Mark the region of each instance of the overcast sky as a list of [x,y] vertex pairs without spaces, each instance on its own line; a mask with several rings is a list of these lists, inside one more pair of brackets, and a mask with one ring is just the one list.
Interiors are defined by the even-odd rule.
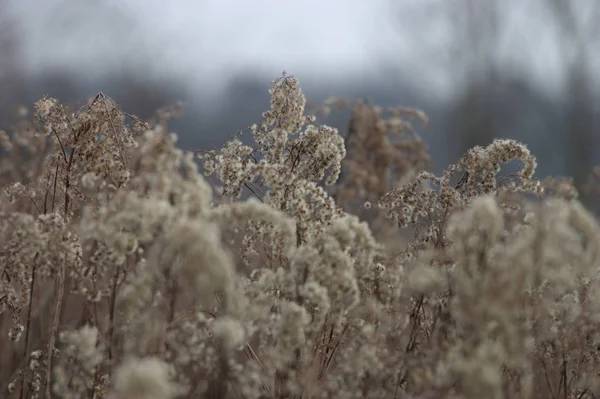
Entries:
[[[395,79],[394,74],[407,76],[417,86],[427,84],[439,96],[449,95],[458,74],[448,57],[456,42],[454,33],[457,22],[448,10],[456,0],[170,0],[1,0],[5,2],[0,21],[13,19],[18,29],[25,69],[34,73],[49,68],[71,71],[77,75],[95,78],[116,70],[133,69],[142,74],[185,79],[208,95],[218,93],[231,78],[244,73],[259,73],[267,79],[275,78],[284,70],[312,84],[324,81]],[[507,13],[502,26],[502,36],[496,44],[502,62],[518,66],[550,91],[560,84],[563,54],[557,47],[557,32],[548,14],[538,5],[548,0],[503,0]],[[582,6],[598,0],[577,0]],[[586,16],[586,8],[582,7],[582,17]]]

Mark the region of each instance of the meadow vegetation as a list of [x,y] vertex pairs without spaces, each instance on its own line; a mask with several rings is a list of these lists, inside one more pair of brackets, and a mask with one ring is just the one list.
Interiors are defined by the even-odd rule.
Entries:
[[[502,138],[472,149],[438,176],[428,171],[431,161],[425,144],[415,129],[427,119],[419,110],[400,108],[386,110],[368,103],[331,100],[310,112],[296,78],[285,74],[272,83],[270,109],[247,131],[254,143],[245,145],[236,134],[220,149],[188,151],[176,147],[176,135],[168,132],[168,121],[177,116],[178,108],[161,109],[151,123],[124,112],[101,92],[76,111],[49,97],[36,102],[32,121],[0,135],[3,152],[0,162],[0,398],[89,398],[138,399],[201,398],[541,398],[595,398],[600,396],[600,228],[596,219],[577,199],[577,192],[568,179],[536,179],[536,159],[522,143]],[[353,114],[346,134],[324,124],[327,113],[338,106],[349,106]],[[502,174],[503,165],[516,161],[521,167],[515,174]]]

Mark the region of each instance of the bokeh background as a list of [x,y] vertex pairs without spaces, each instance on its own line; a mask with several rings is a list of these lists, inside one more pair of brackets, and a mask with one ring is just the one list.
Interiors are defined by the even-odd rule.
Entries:
[[[430,115],[430,126],[420,131],[432,150],[434,172],[439,172],[473,145],[486,145],[494,137],[513,138],[525,142],[540,159],[539,175],[569,175],[583,188],[596,164],[600,164],[599,144],[600,134],[600,0],[305,0],[301,1],[245,0],[0,0],[0,127],[10,126],[20,105],[30,106],[45,93],[67,103],[77,104],[101,90],[118,102],[125,111],[149,118],[157,108],[182,100],[186,104],[184,116],[171,126],[179,135],[181,148],[209,148],[223,143],[232,133],[259,120],[261,112],[269,108],[269,83],[284,71],[297,76],[309,101],[317,103],[332,95],[353,99],[364,98],[385,106],[401,105],[418,107]],[[344,130],[347,121],[342,114],[329,122]],[[586,200],[593,208],[597,207],[590,198]]]

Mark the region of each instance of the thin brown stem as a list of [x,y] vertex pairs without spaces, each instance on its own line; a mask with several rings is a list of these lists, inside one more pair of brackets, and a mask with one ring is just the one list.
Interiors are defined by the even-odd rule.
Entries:
[[62,303],[63,302],[65,279],[66,270],[65,265],[61,265],[59,273],[59,277],[57,291],[57,295],[54,313],[54,318],[50,333],[50,340],[48,348],[45,391],[47,399],[51,399],[51,383],[52,367],[56,337],[57,332],[59,327]]
[[108,359],[111,360],[113,359],[113,339],[115,327],[114,325],[116,304],[116,296],[119,274],[119,270],[118,267],[113,278],[113,284],[111,292],[110,303],[108,334]]
[[[25,360],[29,355],[29,349],[32,312],[33,308],[33,303],[36,272],[36,266],[35,261],[37,260],[38,254],[36,253],[34,260],[34,264],[32,270],[32,274],[30,283],[29,296],[28,311],[26,323],[25,340],[23,356]],[[25,368],[23,375],[21,379],[20,394],[20,399],[24,399],[25,389],[25,381],[27,373],[27,369]]]

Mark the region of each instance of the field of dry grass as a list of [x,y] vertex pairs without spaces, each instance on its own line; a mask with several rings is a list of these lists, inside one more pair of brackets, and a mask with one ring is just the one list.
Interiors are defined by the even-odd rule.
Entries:
[[[536,179],[536,159],[521,142],[497,139],[485,147],[474,147],[439,176],[429,173],[430,156],[417,131],[428,120],[419,110],[404,108],[385,110],[368,103],[332,100],[309,112],[296,78],[285,74],[272,83],[270,110],[245,131],[255,141],[251,147],[234,135],[221,149],[185,151],[176,147],[176,135],[168,132],[168,121],[178,115],[178,108],[160,110],[152,123],[124,112],[101,92],[76,111],[49,97],[36,102],[33,120],[1,134],[0,255],[0,398],[102,398],[125,399],[211,398],[540,398],[595,398],[600,396],[600,294],[600,228],[596,219],[578,201],[577,192],[567,179]],[[343,106],[353,110],[346,133],[323,124],[330,110]],[[507,162],[519,162],[522,168],[512,176],[501,173]],[[207,182],[208,177],[219,180],[216,188]]]

